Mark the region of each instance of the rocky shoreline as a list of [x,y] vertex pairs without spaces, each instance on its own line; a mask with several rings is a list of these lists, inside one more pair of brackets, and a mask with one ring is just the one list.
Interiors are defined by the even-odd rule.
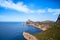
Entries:
[[[27,25],[33,26],[34,27],[41,29],[41,30],[46,31],[49,28],[51,27],[47,24],[46,26],[45,24],[40,24],[39,22],[36,23],[36,22],[34,22],[29,20],[26,22],[27,23]],[[37,38],[34,36],[30,34],[28,32],[23,32],[23,35],[25,39],[27,39],[27,40],[37,40]],[[57,20],[56,23],[59,23],[60,22],[60,15],[59,15]],[[51,30],[53,30],[54,29],[54,30],[52,34],[56,32],[54,28],[55,28],[55,27],[54,28],[52,27]],[[47,34],[44,34],[44,36],[43,37],[48,34],[48,32],[52,32],[48,30],[47,32]],[[50,37],[49,37],[51,39]],[[51,22],[50,23],[51,23]],[[53,23],[54,24],[54,23]],[[56,25],[56,24],[55,24]],[[57,27],[56,27],[57,28]],[[57,30],[57,29],[56,30]],[[59,30],[58,30],[59,31]],[[54,31],[55,31],[55,32]],[[52,37],[53,38],[53,37]],[[45,38],[44,38],[45,39]],[[48,39],[48,38],[47,39]]]
[[[29,20],[29,21],[26,22],[27,24],[28,25],[38,28],[43,31],[45,31],[50,27],[46,27],[49,25],[42,25],[44,24],[41,25],[37,23],[35,23]],[[23,32],[23,35],[25,39],[30,40],[37,40],[37,38],[36,37],[32,35],[27,32]]]
[[32,35],[27,32],[23,32],[23,35],[26,40],[37,40],[37,38],[36,37]]
[[41,24],[40,25],[38,21],[37,23],[29,20],[25,23],[27,23],[27,25],[29,25],[40,29],[44,31],[48,29],[49,27],[49,25]]
[[44,31],[46,31],[48,28],[44,25],[38,25],[38,26],[34,24],[27,24],[32,26],[38,28]]

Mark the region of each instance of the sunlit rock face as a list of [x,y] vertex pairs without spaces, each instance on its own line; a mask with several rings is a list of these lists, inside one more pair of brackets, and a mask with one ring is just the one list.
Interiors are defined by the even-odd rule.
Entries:
[[56,23],[60,22],[60,13],[56,22],[58,22]]
[[29,20],[25,22],[27,23],[27,24],[34,27],[38,28],[44,31],[47,30],[48,27],[46,26],[48,25],[40,24],[40,22],[34,22],[30,20]]
[[26,40],[36,40],[38,39],[34,36],[26,32],[23,32],[23,35]]

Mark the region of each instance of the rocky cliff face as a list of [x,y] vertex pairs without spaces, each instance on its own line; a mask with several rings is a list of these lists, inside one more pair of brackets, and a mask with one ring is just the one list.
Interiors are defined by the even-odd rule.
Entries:
[[60,22],[60,13],[56,22],[58,22],[56,23]]
[[28,24],[26,25],[31,25],[32,26],[40,29],[44,31],[48,29],[49,27],[49,25],[40,24],[40,22],[34,22],[30,20],[29,19],[26,23]]
[[23,35],[26,40],[36,40],[38,39],[34,36],[26,32],[23,32]]

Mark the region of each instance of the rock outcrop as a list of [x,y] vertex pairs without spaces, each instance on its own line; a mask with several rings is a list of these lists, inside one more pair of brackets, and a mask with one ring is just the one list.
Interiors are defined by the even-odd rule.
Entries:
[[23,35],[26,40],[36,40],[38,39],[34,36],[26,32],[23,32]]
[[56,23],[60,22],[60,13],[56,22],[58,22]]
[[29,20],[30,21],[25,22],[27,23],[27,25],[33,26],[40,29],[44,31],[48,29],[48,26],[47,28],[48,25],[44,25],[39,23],[33,22]]
[[[29,20],[25,23],[28,23],[26,24],[40,29],[44,31],[45,31],[50,27],[46,27],[49,25],[44,25],[39,23],[41,22],[34,22],[30,20]],[[23,32],[23,35],[26,40],[36,40],[38,39],[34,36],[26,32]]]

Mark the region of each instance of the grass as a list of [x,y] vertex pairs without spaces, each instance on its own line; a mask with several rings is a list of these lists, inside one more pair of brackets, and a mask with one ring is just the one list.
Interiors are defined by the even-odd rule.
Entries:
[[50,26],[52,27],[47,30],[43,32],[36,34],[33,35],[36,36],[37,39],[40,40],[60,40],[60,23],[56,23]]

